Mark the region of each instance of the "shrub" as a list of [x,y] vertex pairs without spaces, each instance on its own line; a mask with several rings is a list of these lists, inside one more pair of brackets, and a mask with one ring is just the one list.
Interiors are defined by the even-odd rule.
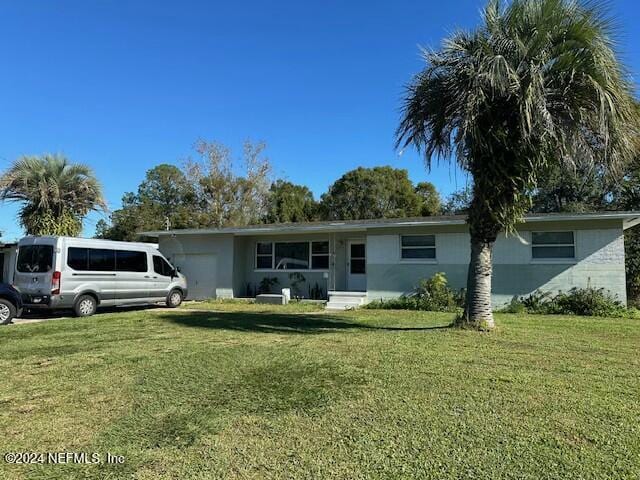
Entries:
[[628,309],[610,292],[603,288],[596,289],[591,287],[585,288],[573,288],[567,292],[560,291],[555,296],[549,292],[536,291],[527,296],[519,297],[514,297],[510,304],[501,311],[510,313],[522,313],[576,315],[608,317],[637,317],[635,309]]
[[293,294],[293,298],[299,299],[303,297],[302,288],[305,282],[306,282],[306,278],[301,273],[297,272],[289,273],[289,281],[291,289]]
[[277,277],[264,277],[258,287],[257,294],[267,294],[272,293],[273,288],[280,283]]
[[429,279],[422,279],[411,293],[394,299],[374,301],[366,305],[366,308],[375,309],[395,309],[418,310],[456,312],[464,306],[464,291],[456,292],[449,287],[445,274],[441,272],[439,272]]

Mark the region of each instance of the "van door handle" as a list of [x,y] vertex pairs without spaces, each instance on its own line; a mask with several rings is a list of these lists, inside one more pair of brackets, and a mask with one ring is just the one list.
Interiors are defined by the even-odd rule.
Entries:
[[147,279],[151,277],[147,275],[145,275],[144,278],[148,278]]

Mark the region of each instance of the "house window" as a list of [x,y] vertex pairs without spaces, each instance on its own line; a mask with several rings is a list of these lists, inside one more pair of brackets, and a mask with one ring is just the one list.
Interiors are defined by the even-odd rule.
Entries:
[[273,243],[265,243],[259,242],[256,246],[256,269],[273,269]]
[[324,270],[329,268],[329,241],[322,241],[320,242],[312,242],[311,269]]
[[575,258],[575,249],[574,232],[570,231],[566,232],[532,232],[532,259],[571,259]]
[[406,235],[401,237],[401,259],[432,260],[436,258],[436,254],[435,235]]
[[309,269],[309,242],[288,242],[286,243],[275,243],[275,270],[286,270]]
[[307,241],[305,242],[260,242],[256,243],[256,269],[261,270],[327,270],[329,267],[329,241]]

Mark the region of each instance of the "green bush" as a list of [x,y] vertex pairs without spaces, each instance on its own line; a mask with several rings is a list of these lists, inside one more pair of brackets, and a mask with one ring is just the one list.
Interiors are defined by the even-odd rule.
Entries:
[[501,311],[510,313],[556,314],[567,315],[575,315],[609,317],[637,317],[639,312],[635,309],[628,309],[610,292],[603,288],[573,288],[567,292],[560,291],[555,296],[549,292],[536,291],[527,296],[519,297],[514,297],[510,304]]
[[444,273],[439,272],[429,279],[423,279],[410,294],[393,299],[375,301],[367,304],[365,308],[376,309],[394,309],[456,312],[464,306],[464,291],[457,292],[451,289]]

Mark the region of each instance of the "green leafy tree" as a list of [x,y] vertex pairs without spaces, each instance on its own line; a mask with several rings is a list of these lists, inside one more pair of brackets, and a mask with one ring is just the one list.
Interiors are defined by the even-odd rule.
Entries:
[[447,198],[442,208],[444,215],[460,215],[467,214],[472,198],[472,187],[467,186],[451,193]]
[[421,199],[416,192],[406,170],[402,169],[395,169],[389,166],[369,168],[360,167],[346,173],[329,188],[328,192],[321,196],[321,210],[323,218],[330,220],[349,220],[402,217],[415,216],[419,215],[421,207]]
[[538,185],[532,196],[531,212],[571,212],[576,213],[597,211],[607,209],[612,185],[606,171],[591,164],[583,165],[577,164],[574,169],[564,168],[555,162],[538,178]]
[[122,207],[111,214],[110,224],[102,220],[96,225],[96,238],[131,241],[137,239],[139,231],[164,229],[167,221],[172,228],[186,228],[197,227],[197,200],[195,190],[183,172],[177,166],[166,164],[161,164],[147,171],[145,178],[138,188],[137,193],[127,192],[122,199]]
[[23,203],[19,213],[20,223],[28,235],[49,235],[76,236],[80,234],[84,217],[91,211],[106,210],[106,203],[103,197],[101,186],[90,168],[84,165],[72,163],[62,155],[44,155],[42,156],[25,156],[16,161],[0,178],[0,199]]
[[419,182],[415,188],[415,193],[419,196],[421,205],[420,206],[420,216],[432,216],[442,214],[442,209],[440,196],[435,186],[429,182]]
[[429,166],[434,157],[452,158],[473,177],[473,195],[468,214],[471,248],[465,312],[459,320],[461,324],[483,329],[494,329],[491,300],[492,255],[494,243],[501,230],[511,233],[531,204],[531,196],[538,185],[540,174],[552,163],[573,167],[573,158],[609,169],[622,164],[632,155],[632,139],[637,132],[630,85],[623,67],[614,50],[613,27],[601,4],[562,0],[514,0],[507,4],[492,0],[484,10],[482,25],[470,32],[459,31],[446,40],[440,50],[424,52],[426,66],[409,85],[397,134],[398,147],[414,146],[423,153]]
[[318,207],[312,193],[306,186],[293,184],[293,183],[279,179],[271,185],[268,206],[268,211],[265,220],[268,223],[275,223],[298,222],[312,221],[316,218]]
[[[623,178],[616,186],[612,195],[612,200],[611,205],[616,209],[628,211],[636,211],[640,210],[640,141],[638,144],[637,156],[627,169]],[[628,299],[635,304],[640,304],[640,226],[636,226],[626,230],[624,235],[625,247],[625,259],[627,290]]]

